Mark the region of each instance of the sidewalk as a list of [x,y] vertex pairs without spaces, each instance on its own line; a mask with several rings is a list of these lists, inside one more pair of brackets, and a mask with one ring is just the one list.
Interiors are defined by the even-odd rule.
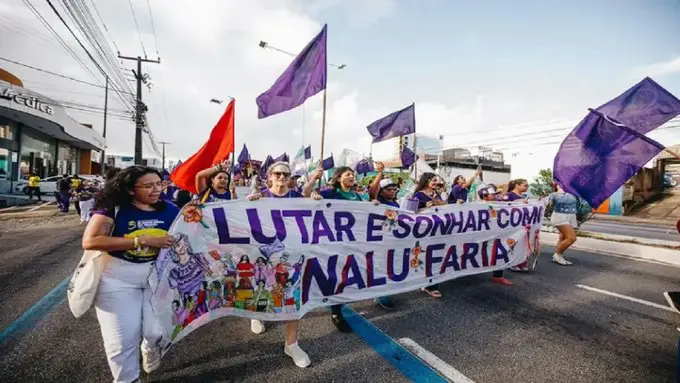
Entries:
[[638,217],[632,216],[617,216],[601,214],[594,214],[592,218],[593,221],[600,221],[617,222],[633,224],[647,224],[656,225],[664,227],[668,227],[675,226],[677,222],[680,217],[675,217],[671,219],[649,218]]

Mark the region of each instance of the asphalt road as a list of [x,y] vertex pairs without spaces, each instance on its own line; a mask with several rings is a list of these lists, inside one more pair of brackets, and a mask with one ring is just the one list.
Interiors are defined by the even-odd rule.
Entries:
[[[674,329],[680,322],[680,315],[654,307],[575,287],[580,284],[625,295],[663,305],[662,291],[680,288],[677,268],[583,252],[567,252],[566,257],[576,264],[571,267],[561,267],[550,262],[547,248],[534,274],[507,274],[516,283],[512,286],[491,285],[488,274],[470,277],[441,284],[443,299],[436,301],[418,291],[395,297],[398,309],[386,312],[368,301],[351,305],[392,339],[409,338],[475,382],[675,382],[675,347],[679,333]],[[330,322],[328,312],[321,310],[304,317],[300,344],[310,355],[314,364],[306,369],[297,368],[283,353],[283,328],[277,323],[271,324],[264,335],[250,333],[248,320],[240,318],[223,318],[195,332],[172,349],[163,360],[163,366],[147,379],[152,382],[406,382],[407,378],[357,335],[338,333]],[[24,334],[16,334],[0,346],[0,382],[105,382],[110,380],[98,325],[92,312],[76,321],[63,303]],[[0,224],[0,277],[0,299],[3,309],[0,323],[3,330],[69,275],[80,256],[79,239],[81,230],[74,215],[35,226],[26,223]]]
[[663,240],[680,242],[680,235],[674,227],[644,224],[636,224],[617,222],[608,222],[592,220],[585,223],[581,226],[582,230],[586,231],[609,234],[629,236],[642,238]]

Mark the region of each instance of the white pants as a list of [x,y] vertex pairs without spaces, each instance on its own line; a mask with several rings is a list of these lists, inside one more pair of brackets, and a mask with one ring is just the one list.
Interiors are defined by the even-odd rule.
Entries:
[[80,218],[81,222],[89,222],[90,217],[90,213],[93,207],[94,207],[95,201],[93,197],[92,199],[85,201],[80,201],[78,202],[81,210],[81,216]]
[[138,264],[129,262],[108,256],[108,262],[100,280],[95,301],[96,314],[99,321],[109,366],[113,375],[115,383],[129,383],[138,379],[140,375],[140,342],[142,350],[149,350],[158,345],[162,335],[159,326],[156,321],[150,301],[152,293],[148,280],[149,276],[153,269],[153,262]]

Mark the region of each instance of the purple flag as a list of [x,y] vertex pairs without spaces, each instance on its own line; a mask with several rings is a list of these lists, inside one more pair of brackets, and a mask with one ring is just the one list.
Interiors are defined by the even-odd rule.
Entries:
[[247,148],[245,144],[244,145],[238,157],[238,162],[239,164],[243,164],[249,161],[250,160],[250,156]]
[[414,133],[415,131],[415,103],[403,109],[395,112],[374,122],[367,127],[368,132],[373,138],[373,143],[383,141],[392,138]]
[[266,178],[268,168],[275,162],[271,156],[272,155],[268,155],[264,162],[262,164],[260,170],[260,176],[263,180],[264,179]]
[[401,160],[402,164],[402,168],[409,168],[416,162],[417,158],[415,152],[414,152],[410,149],[408,147],[404,147],[400,155]]
[[331,153],[331,156],[327,158],[322,161],[322,166],[323,170],[329,170],[334,168],[335,167],[333,155]]
[[371,158],[364,158],[356,164],[356,172],[362,174],[366,174],[366,173],[374,171],[374,169],[373,162]]
[[655,82],[651,78],[647,77],[646,78],[614,99],[599,107],[597,111],[615,120],[640,133],[644,134],[664,124],[676,116],[680,115],[680,102],[677,98]]
[[636,131],[624,125],[616,123],[607,118],[599,112],[591,111],[564,140],[554,161],[554,179],[561,184],[564,190],[582,198],[595,208],[601,204],[630,178],[636,174],[642,166],[664,149],[662,145],[650,139]]
[[304,159],[307,160],[311,159],[311,146],[312,145],[308,146],[304,149]]
[[258,106],[258,118],[262,119],[276,114],[290,110],[304,103],[306,99],[325,89],[327,81],[327,56],[326,52],[327,26],[325,24],[321,31],[298,55],[283,73],[269,89],[257,97],[256,102]]
[[241,163],[236,163],[232,169],[232,173],[235,174],[241,173],[242,169]]
[[288,157],[287,153],[283,153],[283,154],[275,159],[274,158],[274,162],[289,162],[289,155]]

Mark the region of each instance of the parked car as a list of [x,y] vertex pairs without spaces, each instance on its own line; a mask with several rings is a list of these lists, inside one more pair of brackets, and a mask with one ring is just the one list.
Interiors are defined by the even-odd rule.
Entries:
[[[41,194],[51,194],[57,191],[57,183],[63,176],[52,176],[45,178],[41,179],[40,186]],[[21,180],[14,184],[14,192],[28,194],[28,180]]]

